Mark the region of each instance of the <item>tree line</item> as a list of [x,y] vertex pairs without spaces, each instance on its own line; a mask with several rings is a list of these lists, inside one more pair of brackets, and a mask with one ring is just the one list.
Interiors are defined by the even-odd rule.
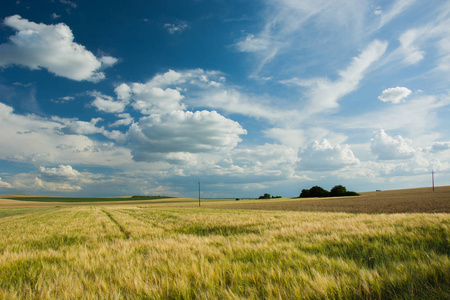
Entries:
[[316,185],[309,189],[304,189],[302,190],[300,195],[299,196],[300,198],[319,197],[330,197],[351,196],[358,196],[359,194],[353,191],[347,191],[346,187],[339,185],[334,186],[330,191],[328,191],[319,186]]

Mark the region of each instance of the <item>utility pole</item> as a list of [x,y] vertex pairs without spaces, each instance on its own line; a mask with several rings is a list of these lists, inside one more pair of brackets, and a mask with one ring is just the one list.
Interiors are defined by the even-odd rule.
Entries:
[[199,208],[200,206],[200,180],[198,180],[198,184],[199,198]]
[[434,171],[433,169],[431,173],[432,175],[432,183],[433,193],[435,189],[434,184]]

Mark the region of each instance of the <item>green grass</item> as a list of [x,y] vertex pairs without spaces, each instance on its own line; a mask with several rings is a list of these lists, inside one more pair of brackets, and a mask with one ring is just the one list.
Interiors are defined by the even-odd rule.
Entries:
[[81,202],[81,203],[88,202],[108,202],[125,201],[148,200],[166,199],[171,197],[159,196],[134,196],[130,198],[86,198],[64,197],[37,197],[12,197],[8,199],[24,201],[41,202],[74,202],[72,203]]
[[39,211],[43,212],[46,211],[53,211],[59,209],[56,207],[48,207],[44,208],[4,208],[0,209],[0,219],[3,218],[19,215],[33,213],[35,213]]
[[450,299],[450,214],[403,214],[377,215],[330,213],[228,210],[216,210],[200,208],[142,208],[130,206],[85,206],[50,209],[27,208],[25,214],[5,215],[0,220],[0,299],[140,299],[144,298],[153,299]]

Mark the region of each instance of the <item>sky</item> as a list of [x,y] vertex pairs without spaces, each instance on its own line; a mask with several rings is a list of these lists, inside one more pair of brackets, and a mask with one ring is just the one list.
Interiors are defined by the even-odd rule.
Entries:
[[431,171],[435,172],[436,186],[450,185],[450,2],[442,0],[334,0],[228,0],[140,0],[118,1],[44,0],[4,0],[0,15],[0,194],[27,194],[90,197],[137,195],[155,195],[197,197],[199,180],[204,198],[235,197],[257,197],[266,193],[283,197],[298,196],[303,189],[318,185],[328,190],[339,184],[358,192],[431,186]]

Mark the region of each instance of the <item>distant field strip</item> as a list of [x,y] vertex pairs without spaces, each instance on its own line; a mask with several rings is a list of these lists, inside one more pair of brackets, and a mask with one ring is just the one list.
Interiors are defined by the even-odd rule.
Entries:
[[3,218],[19,215],[26,214],[30,214],[38,212],[45,212],[52,211],[60,209],[56,207],[50,207],[48,208],[6,208],[0,209],[0,219]]
[[175,208],[119,206],[86,206],[47,208],[0,209],[0,299],[251,299],[448,299],[450,292],[450,214],[362,214],[211,209],[201,208]]
[[84,202],[109,202],[126,201],[149,200],[166,199],[170,197],[162,197],[156,196],[129,198],[87,198],[65,197],[38,197],[13,197],[7,198],[13,200],[25,201],[42,202],[67,202],[71,203]]

